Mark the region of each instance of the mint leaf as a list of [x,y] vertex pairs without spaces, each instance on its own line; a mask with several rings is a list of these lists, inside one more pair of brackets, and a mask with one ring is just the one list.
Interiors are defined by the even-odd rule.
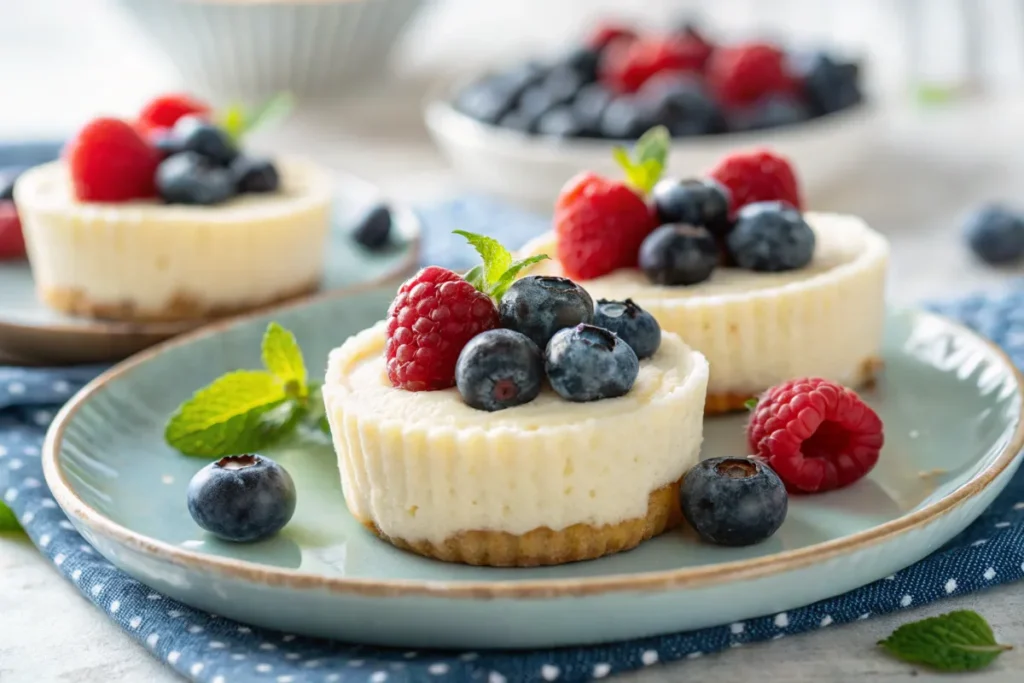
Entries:
[[1003,652],[1013,648],[997,643],[992,630],[983,617],[973,611],[961,610],[903,625],[897,629],[886,639],[879,642],[880,646],[892,655],[904,661],[925,665],[944,672],[958,672],[975,670],[988,666]]
[[0,532],[20,531],[21,527],[13,511],[4,504],[5,503],[0,502]]
[[487,291],[487,284],[485,280],[484,268],[482,264],[481,264],[474,267],[464,275],[464,279],[466,280],[477,289],[481,291]]
[[490,292],[495,299],[500,300],[509,287],[513,284],[518,274],[524,269],[538,262],[545,260],[549,258],[546,254],[541,254],[513,262],[505,272],[493,286]]
[[330,425],[327,416],[323,415],[318,422],[318,426],[321,431],[326,434],[330,435],[331,433]]
[[616,161],[623,169],[627,182],[643,195],[649,193],[661,177],[666,164],[671,140],[668,130],[663,126],[656,126],[645,133],[635,144],[631,153],[619,145],[613,149],[613,155]]
[[747,410],[752,411],[755,409],[758,404],[758,398],[751,398],[744,402],[744,406]]
[[302,352],[293,334],[277,323],[272,321],[268,326],[262,341],[262,360],[267,370],[278,378],[285,386],[288,395],[303,398],[308,395],[308,378]]
[[240,141],[245,132],[246,126],[246,115],[245,108],[241,105],[235,104],[218,113],[216,117],[216,123],[236,143]]
[[456,229],[453,233],[463,236],[477,251],[483,260],[483,271],[486,284],[490,286],[496,283],[512,264],[512,254],[499,242],[492,238]]
[[227,374],[197,392],[172,415],[165,429],[165,439],[169,445],[186,455],[218,457],[261,449],[280,435],[273,422],[265,424],[264,416],[288,400],[284,384],[271,372],[242,370]]
[[294,107],[294,100],[289,93],[279,93],[251,112],[247,118],[247,124],[243,134],[248,134],[255,130],[266,127],[278,121],[285,119],[291,112]]

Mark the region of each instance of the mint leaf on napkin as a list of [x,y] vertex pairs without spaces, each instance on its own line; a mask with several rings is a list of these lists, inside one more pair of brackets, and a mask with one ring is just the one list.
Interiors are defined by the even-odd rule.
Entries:
[[990,627],[983,617],[973,611],[961,610],[903,625],[897,629],[887,638],[879,642],[880,646],[893,656],[908,662],[926,665],[943,672],[958,672],[975,670],[988,666],[1003,652],[1013,648],[1007,645],[998,644]]
[[21,527],[13,511],[8,508],[4,503],[0,502],[0,532],[20,531]]
[[165,428],[165,441],[181,453],[192,456],[216,457],[258,451],[276,443],[292,433],[309,417],[316,430],[323,414],[319,383],[310,382],[301,349],[292,333],[275,322],[271,322],[264,335],[262,345],[263,370],[239,370],[224,375],[198,391],[172,414]]

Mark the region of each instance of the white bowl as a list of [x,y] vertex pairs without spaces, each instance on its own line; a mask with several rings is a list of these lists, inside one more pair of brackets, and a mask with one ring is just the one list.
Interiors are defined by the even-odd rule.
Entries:
[[[446,88],[443,96],[432,99],[426,106],[425,119],[431,135],[465,182],[480,190],[532,210],[550,212],[561,188],[570,177],[584,170],[616,176],[622,175],[611,154],[615,142],[590,138],[564,139],[526,134],[477,121],[455,109],[449,95],[456,89]],[[801,180],[806,200],[817,209],[827,208],[826,191],[859,165],[877,136],[878,118],[870,105],[861,106],[796,125],[761,131],[677,139],[672,144],[667,172],[683,177],[701,174],[729,152],[759,146],[769,146],[792,161]]]
[[189,85],[189,90],[213,99],[254,101],[285,91],[301,97],[334,97],[351,90],[355,85],[379,78],[387,70],[388,57],[401,32],[423,4],[425,0],[116,0],[119,4],[166,54]]

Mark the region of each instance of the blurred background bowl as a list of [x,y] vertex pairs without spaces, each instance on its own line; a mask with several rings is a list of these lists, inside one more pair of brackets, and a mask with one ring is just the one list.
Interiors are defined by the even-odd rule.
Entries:
[[[447,87],[427,103],[425,114],[426,124],[434,140],[457,171],[462,181],[479,190],[512,202],[526,209],[550,213],[563,184],[575,174],[586,170],[619,178],[623,173],[613,159],[612,150],[615,145],[631,143],[587,138],[566,139],[529,134],[477,121],[457,110],[452,103],[451,94],[459,91],[464,82],[452,87]],[[799,170],[806,198],[816,209],[828,190],[840,183],[850,170],[858,167],[877,139],[878,117],[870,103],[797,124],[765,130],[673,139],[667,172],[680,178],[701,175],[731,151],[767,146],[788,157]]]
[[191,91],[215,101],[239,100],[255,102],[285,90],[301,98],[337,98],[381,77],[387,71],[390,54],[405,28],[427,0],[118,0],[118,4],[176,66]]

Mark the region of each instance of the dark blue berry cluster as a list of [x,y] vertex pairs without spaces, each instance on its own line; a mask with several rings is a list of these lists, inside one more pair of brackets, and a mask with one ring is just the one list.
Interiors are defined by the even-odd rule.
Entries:
[[575,282],[562,277],[528,276],[513,283],[501,298],[498,307],[501,327],[478,334],[462,350],[456,366],[456,385],[464,401],[478,410],[495,411],[527,403],[538,396],[545,380],[557,394],[569,401],[586,402],[621,396],[629,392],[639,374],[639,361],[654,354],[660,345],[661,330],[654,318],[630,300],[619,302],[600,300],[596,307],[590,295]]
[[213,205],[222,203],[240,194],[276,192],[280,183],[277,167],[266,158],[250,157],[240,153],[234,140],[222,129],[200,117],[191,115],[180,118],[171,130],[154,141],[155,146],[166,156],[157,169],[156,185],[161,198],[169,204]]

